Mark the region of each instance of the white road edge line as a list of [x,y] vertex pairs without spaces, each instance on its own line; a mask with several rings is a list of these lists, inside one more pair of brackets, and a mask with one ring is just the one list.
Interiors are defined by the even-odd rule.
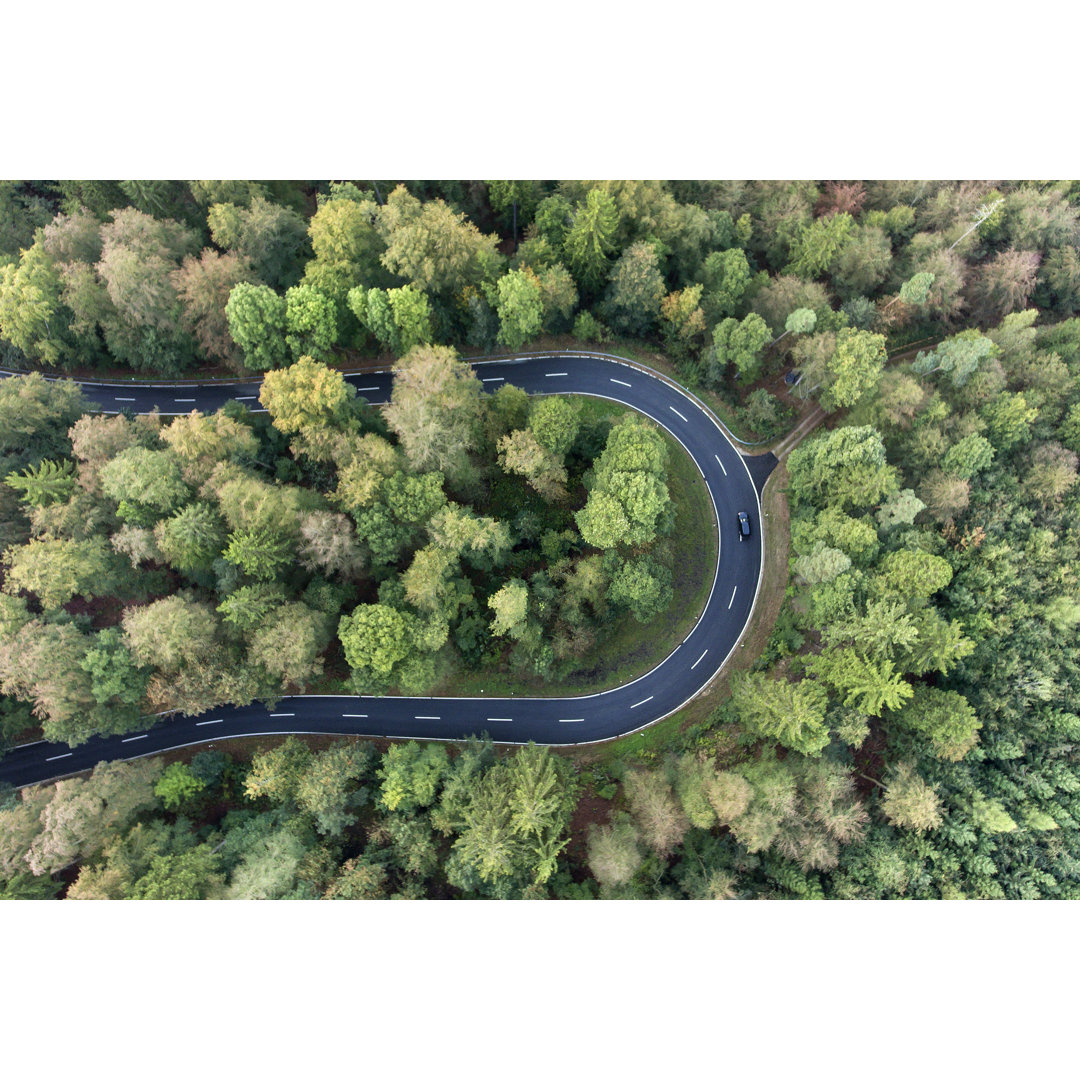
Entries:
[[121,742],[126,743],[143,739],[149,737],[145,734],[135,736],[131,737],[122,739]]
[[720,466],[722,470],[725,477],[728,475],[722,461],[719,456],[714,454],[715,459]]
[[691,666],[691,671],[695,668],[707,654],[709,650],[707,648],[697,660]]
[[727,607],[729,611],[732,606],[737,590],[738,586],[736,585],[733,590],[729,603]]
[[669,406],[670,410],[680,417],[684,422],[688,422],[686,417],[677,410],[673,406]]
[[646,703],[649,701],[653,700],[653,696],[652,695],[635,704],[630,706],[631,709],[637,708],[637,707]]
[[68,757],[72,756],[72,751],[67,753],[63,754],[52,757],[46,758],[46,762],[50,762],[62,759]]

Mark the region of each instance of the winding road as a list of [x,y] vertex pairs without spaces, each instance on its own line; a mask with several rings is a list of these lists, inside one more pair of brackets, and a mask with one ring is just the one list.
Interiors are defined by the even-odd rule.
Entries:
[[[76,748],[44,741],[12,748],[0,761],[0,781],[22,787],[90,769],[99,761],[134,758],[231,737],[270,734],[333,734],[450,741],[487,731],[496,742],[564,745],[604,741],[639,730],[678,710],[711,680],[735,647],[751,615],[760,582],[763,550],[759,493],[777,460],[771,454],[743,457],[726,437],[717,420],[698,400],[649,370],[610,358],[592,355],[546,355],[472,363],[487,392],[511,382],[532,394],[568,393],[602,397],[634,408],[674,435],[695,461],[711,495],[720,539],[717,568],[707,605],[691,633],[652,671],[622,686],[589,696],[533,698],[449,698],[304,695],[282,698],[272,712],[259,702],[243,708],[223,707],[196,717],[166,718],[147,731],[124,736],[96,737]],[[210,413],[234,398],[261,412],[258,381],[197,384],[82,383],[85,395],[103,410],[184,414],[194,409]],[[359,394],[375,404],[389,402],[392,372],[346,375]],[[736,514],[744,509],[751,519],[751,536],[740,538]]]

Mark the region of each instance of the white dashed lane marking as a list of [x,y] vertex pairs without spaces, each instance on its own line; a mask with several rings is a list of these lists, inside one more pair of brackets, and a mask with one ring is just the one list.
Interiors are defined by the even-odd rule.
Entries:
[[195,726],[205,726],[214,724],[223,723],[223,719],[214,719],[216,720],[212,720],[197,722]]
[[708,650],[707,648],[691,666],[692,671],[701,661],[707,654]]
[[483,378],[481,381],[485,383],[490,382],[500,382],[506,380],[502,377]]
[[123,739],[120,741],[123,743],[140,740],[149,737],[145,734],[141,734],[143,735],[139,735]]
[[368,718],[366,714],[342,714],[343,718]]
[[442,718],[439,716],[415,716],[414,719],[421,720],[439,720]]
[[729,611],[732,606],[737,590],[737,586],[734,587],[728,606],[727,605]]
[[274,713],[270,714],[270,718],[283,718],[294,717],[296,713],[289,712],[291,713]]
[[649,701],[653,700],[653,696],[652,695],[635,704],[630,706],[631,709],[637,708],[637,707],[646,703]]
[[487,718],[487,722],[512,722],[512,718]]
[[631,387],[631,384],[627,382],[613,378],[611,378],[610,381],[619,385],[626,387]]
[[556,372],[554,373],[545,373],[545,377],[561,377],[569,375],[567,372]]
[[133,402],[137,399],[126,397],[115,397],[114,400],[122,402]]
[[46,758],[46,762],[50,762],[58,760],[72,756],[72,751],[64,754],[58,755],[52,757]]
[[715,459],[720,466],[726,478],[727,474],[728,475],[724,466],[718,455],[714,455]]
[[584,718],[578,718],[576,719],[560,719],[559,722],[562,723],[571,723],[584,722]]
[[672,412],[673,412],[678,416],[685,422],[688,422],[686,417],[677,410],[673,406],[669,406]]

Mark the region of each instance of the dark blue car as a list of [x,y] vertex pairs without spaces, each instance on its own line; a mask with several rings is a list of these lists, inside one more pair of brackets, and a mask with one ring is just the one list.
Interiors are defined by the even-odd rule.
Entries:
[[738,512],[739,537],[740,541],[749,536],[751,532],[750,520],[746,512]]

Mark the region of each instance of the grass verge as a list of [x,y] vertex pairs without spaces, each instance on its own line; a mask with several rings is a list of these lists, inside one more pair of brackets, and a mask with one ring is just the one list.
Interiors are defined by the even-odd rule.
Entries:
[[788,580],[789,520],[786,466],[782,461],[767,480],[762,500],[764,552],[761,587],[754,610],[741,641],[720,673],[706,689],[679,711],[639,733],[598,745],[560,750],[583,765],[594,764],[605,765],[633,759],[651,761],[679,748],[685,740],[687,730],[706,721],[715,709],[730,696],[729,678],[734,672],[750,669],[765,648],[782,605]]

